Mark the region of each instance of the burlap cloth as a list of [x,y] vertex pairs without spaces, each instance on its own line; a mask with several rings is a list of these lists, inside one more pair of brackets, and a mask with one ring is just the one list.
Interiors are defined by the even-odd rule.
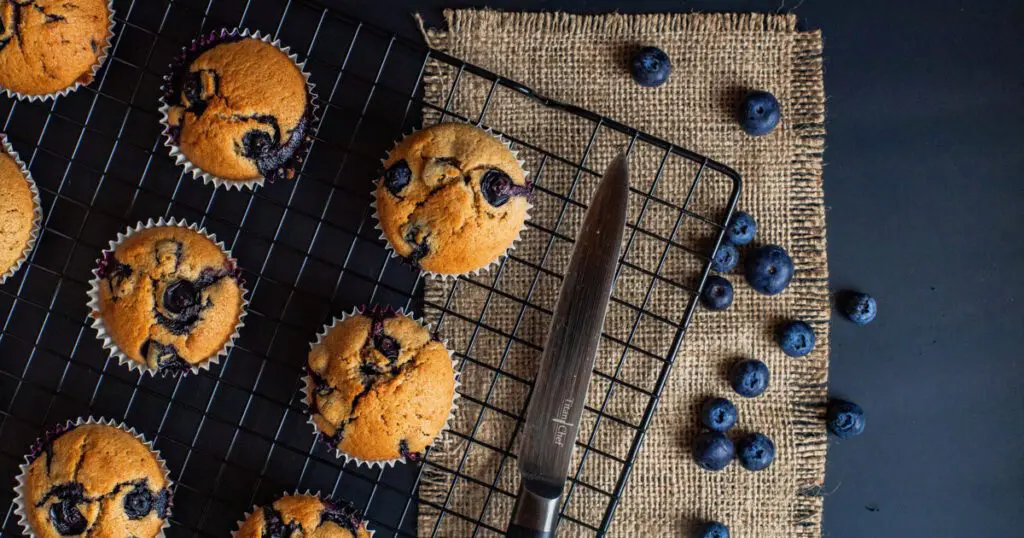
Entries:
[[[549,96],[588,108],[734,166],[745,178],[739,207],[753,214],[760,224],[756,242],[783,244],[795,260],[797,275],[784,294],[768,298],[752,292],[738,270],[729,276],[736,290],[734,305],[725,313],[696,313],[609,531],[614,536],[686,536],[697,520],[714,519],[728,524],[735,538],[819,536],[826,447],[821,411],[826,397],[829,317],[822,170],[824,107],[820,32],[797,32],[795,16],[742,14],[626,15],[583,16],[483,11],[447,11],[447,29],[426,32],[431,46],[524,83]],[[501,450],[516,450],[514,415],[522,414],[551,311],[569,254],[583,208],[559,198],[568,195],[585,204],[599,177],[525,147],[521,155],[538,184],[531,221],[511,259],[463,282],[430,281],[426,289],[428,319],[438,321],[463,369],[463,398],[451,430],[430,456],[420,494],[419,534],[425,536],[499,536],[507,522],[518,484],[514,458],[502,457]],[[626,260],[665,277],[654,284],[642,317],[630,305],[641,305],[653,280],[647,272],[624,269],[615,289],[601,350],[587,405],[593,410],[603,406],[613,374],[631,385],[616,387],[606,404],[609,416],[592,436],[596,413],[586,411],[578,440],[594,447],[582,471],[559,528],[559,536],[595,535],[582,523],[599,526],[623,464],[650,396],[629,387],[651,391],[691,294],[680,286],[695,285],[703,262],[685,250],[706,251],[713,228],[688,215],[674,236],[664,265],[658,263],[681,207],[698,167],[681,159],[668,158],[654,196],[668,203],[649,202],[638,227],[651,233],[635,233]],[[425,99],[476,121],[490,93],[484,124],[599,173],[628,138],[562,112],[553,112],[520,95],[455,68],[431,64]],[[741,412],[737,431],[762,431],[776,441],[778,457],[771,469],[753,474],[734,464],[720,473],[699,470],[689,455],[689,442],[698,431],[697,407],[709,395],[732,397]],[[771,90],[783,105],[783,122],[772,135],[756,138],[743,135],[733,116],[738,97],[751,88]],[[630,51],[646,43],[666,50],[675,65],[669,84],[655,90],[633,84],[625,66]],[[740,356],[765,360],[773,372],[770,390],[760,398],[746,400],[733,394],[726,380],[727,367]],[[784,357],[771,334],[779,320],[798,317],[813,325],[819,339],[814,353],[802,360]],[[724,176],[706,172],[688,209],[713,221],[721,220],[730,184]],[[637,143],[631,165],[633,187],[646,193],[665,155],[660,149]],[[640,218],[644,196],[631,198],[631,223]],[[441,120],[437,111],[427,110],[427,122]],[[622,348],[635,328],[630,350]],[[439,518],[438,505],[450,512]]]

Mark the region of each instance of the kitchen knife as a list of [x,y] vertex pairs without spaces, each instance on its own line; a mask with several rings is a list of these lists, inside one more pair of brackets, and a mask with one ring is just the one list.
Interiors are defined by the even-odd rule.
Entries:
[[555,308],[527,412],[518,459],[521,482],[517,500],[506,536],[511,538],[554,537],[559,505],[576,439],[618,261],[628,207],[629,184],[626,154],[622,152],[608,167],[585,215]]

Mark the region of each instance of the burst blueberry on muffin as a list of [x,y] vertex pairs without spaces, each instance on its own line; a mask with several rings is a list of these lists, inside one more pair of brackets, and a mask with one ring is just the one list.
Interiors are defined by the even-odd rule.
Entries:
[[367,529],[367,523],[351,506],[313,495],[303,495],[296,494],[283,496],[267,506],[258,507],[243,521],[235,534],[235,538],[266,538],[289,537],[331,538],[368,538],[372,535]]
[[179,163],[185,163],[229,185],[258,184],[263,180],[292,179],[304,158],[312,139],[313,99],[305,76],[293,59],[280,49],[262,39],[237,33],[221,32],[195,42],[166,79],[165,94],[167,134],[174,154],[176,149]]
[[6,139],[0,134],[0,282],[4,281],[8,275],[13,274],[24,261],[36,240],[41,215],[39,211],[37,194],[34,185],[12,153],[6,149]]
[[19,479],[17,502],[23,525],[37,538],[65,536],[121,536],[152,537],[160,535],[168,517],[170,505],[170,484],[165,466],[156,453],[134,434],[114,425],[90,421],[58,430],[36,442]]
[[33,97],[55,94],[79,84],[88,84],[105,56],[111,34],[110,10],[106,0],[7,0],[0,3],[0,87],[20,96]]
[[419,131],[405,138],[393,149],[384,163],[385,170],[376,187],[376,205],[379,224],[385,238],[397,254],[426,271],[447,275],[458,275],[486,267],[505,253],[518,237],[528,215],[530,186],[525,173],[515,155],[503,142],[484,130],[467,124],[444,123]]
[[110,251],[105,252],[92,283],[94,325],[112,348],[124,355],[131,365],[146,371],[176,375],[196,368],[217,357],[233,340],[244,312],[244,291],[235,262],[209,237],[193,228],[173,222],[169,225],[139,226]]
[[449,353],[441,342],[433,338],[427,328],[412,318],[386,307],[370,307],[335,322],[312,348],[308,357],[307,401],[312,413],[311,420],[324,441],[343,455],[365,463],[389,463],[404,459],[417,460],[443,429],[452,410],[456,386],[455,374]]

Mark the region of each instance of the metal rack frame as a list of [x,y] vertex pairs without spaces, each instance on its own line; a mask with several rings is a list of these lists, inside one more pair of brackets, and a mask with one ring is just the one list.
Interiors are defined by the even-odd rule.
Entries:
[[[653,391],[617,378],[627,352],[644,353],[632,345],[636,324],[625,340],[606,335],[626,349],[614,373],[596,372],[610,386],[602,406],[588,410],[633,432],[627,456],[604,455],[622,463],[600,520],[573,522],[599,536],[607,531],[709,271],[708,253],[674,242],[675,233],[686,219],[698,219],[712,228],[710,253],[717,249],[742,187],[739,175],[729,167],[593,112],[547,98],[522,85],[438,51],[429,50],[310,0],[115,0],[116,28],[110,55],[93,84],[59,100],[37,103],[0,99],[0,125],[33,173],[43,199],[44,230],[26,265],[0,288],[0,469],[11,485],[30,443],[50,426],[82,415],[104,416],[126,421],[153,441],[169,464],[176,487],[170,535],[223,536],[255,502],[266,502],[282,491],[312,488],[353,502],[367,513],[379,536],[416,536],[416,508],[425,505],[438,513],[430,535],[437,536],[444,517],[466,519],[479,531],[502,533],[503,529],[449,509],[449,503],[426,502],[417,491],[426,470],[475,481],[493,493],[498,487],[463,474],[464,456],[458,468],[445,468],[429,461],[385,470],[345,467],[312,435],[299,390],[308,342],[328,317],[362,303],[387,303],[421,313],[426,305],[446,316],[462,316],[450,310],[451,293],[443,303],[424,304],[424,281],[417,271],[389,257],[373,228],[368,196],[383,152],[395,137],[418,125],[421,110],[480,124],[500,87],[595,125],[581,160],[568,159],[504,132],[514,145],[541,154],[540,179],[547,161],[573,167],[576,177],[566,193],[551,189],[538,179],[535,189],[564,202],[560,223],[567,207],[586,207],[571,196],[582,177],[601,175],[587,166],[587,157],[600,129],[628,136],[630,148],[643,143],[665,153],[649,190],[633,190],[643,201],[639,217],[629,228],[621,265],[651,276],[651,284],[641,304],[615,299],[644,315],[656,283],[677,287],[689,295],[683,319],[667,320],[676,330],[669,352],[656,358],[660,365]],[[166,154],[157,111],[161,79],[171,58],[196,35],[218,28],[238,26],[267,31],[307,59],[325,109],[312,152],[297,181],[273,183],[255,191],[216,190],[183,174]],[[141,220],[163,216],[183,218],[205,226],[227,244],[242,265],[252,296],[246,327],[227,360],[210,371],[180,378],[139,377],[105,355],[89,324],[85,292],[99,252],[116,233]],[[480,115],[475,119],[424,98],[424,78],[432,61],[455,70],[453,87],[466,77],[477,77],[492,84]],[[721,199],[719,219],[699,215],[689,207],[702,175],[711,169],[732,181],[731,193]],[[666,162],[677,157],[699,167],[682,205],[658,198],[656,190]],[[682,285],[661,274],[672,247],[703,260],[698,285]],[[626,386],[648,399],[636,424],[605,412],[614,387]],[[638,236],[650,236],[666,245],[654,271],[629,262],[629,250]],[[643,228],[643,216],[654,203],[678,213],[668,238]],[[10,488],[0,491],[4,533],[19,533]],[[529,297],[513,297],[495,286],[462,279],[459,284],[485,287],[488,295],[531,306]],[[549,236],[545,257],[556,239],[573,241],[554,229],[531,223],[529,233]],[[580,479],[581,462],[567,489],[562,509],[564,519],[578,485],[591,488]],[[541,275],[561,277],[542,263],[516,259]],[[468,442],[475,442],[480,421],[470,430],[450,433]],[[595,426],[583,448],[583,462],[594,451]],[[518,417],[483,400],[473,402],[497,413]],[[528,345],[517,336],[523,312],[506,338]],[[510,446],[495,447],[504,460],[515,457]],[[469,355],[456,353],[463,365],[476,360]],[[499,279],[507,259],[491,271]],[[507,348],[489,389],[494,388]],[[462,319],[484,326],[481,319]]]

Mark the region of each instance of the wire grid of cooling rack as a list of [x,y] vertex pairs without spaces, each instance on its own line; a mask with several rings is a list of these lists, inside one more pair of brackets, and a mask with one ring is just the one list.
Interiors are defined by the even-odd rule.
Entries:
[[[482,326],[483,312],[477,320],[449,309],[451,299],[424,305],[424,282],[418,272],[390,257],[375,233],[367,198],[382,155],[399,135],[419,126],[424,109],[448,119],[481,122],[498,87],[594,126],[581,157],[565,158],[504,132],[516,147],[539,154],[535,189],[573,208],[586,206],[568,194],[544,186],[545,163],[561,163],[576,171],[568,193],[585,177],[599,177],[586,158],[601,128],[624,134],[631,150],[644,144],[664,153],[648,190],[633,190],[642,201],[639,217],[629,226],[622,265],[651,276],[651,286],[639,305],[615,298],[643,315],[655,284],[682,288],[689,298],[682,319],[669,320],[675,331],[669,351],[658,358],[656,382],[647,390],[618,379],[621,360],[613,373],[597,372],[610,388],[625,387],[644,394],[643,412],[634,423],[605,413],[605,405],[586,408],[601,419],[628,428],[630,443],[610,491],[600,490],[607,504],[599,518],[584,522],[567,513],[577,486],[589,487],[578,472],[589,454],[601,451],[581,441],[582,461],[569,480],[562,516],[599,535],[607,529],[708,273],[708,252],[715,251],[739,194],[740,178],[728,167],[596,114],[541,97],[525,87],[437,51],[431,51],[312,1],[248,0],[115,0],[117,26],[110,57],[93,84],[55,102],[31,103],[0,99],[0,124],[30,168],[43,196],[44,230],[27,264],[0,289],[0,473],[11,485],[30,443],[52,425],[87,414],[124,420],[151,439],[167,461],[176,484],[171,536],[224,536],[255,502],[268,502],[283,491],[313,489],[348,500],[366,512],[379,536],[417,536],[417,509],[429,508],[436,514],[433,525],[420,525],[419,534],[439,535],[443,518],[457,518],[496,534],[504,529],[450,509],[451,488],[444,502],[427,501],[417,492],[425,472],[449,475],[497,491],[497,485],[462,474],[464,462],[451,469],[430,461],[385,470],[344,467],[312,435],[298,389],[309,340],[329,317],[363,303],[386,303],[422,312],[425,306],[461,319]],[[162,78],[171,59],[195,36],[222,27],[246,27],[271,33],[304,57],[325,107],[317,138],[297,181],[272,183],[254,193],[216,190],[182,174],[166,154],[156,111]],[[220,367],[180,379],[139,377],[105,355],[87,322],[86,289],[99,252],[119,232],[138,221],[161,216],[183,218],[205,226],[228,245],[244,270],[253,299],[240,340]],[[455,85],[472,76],[491,85],[478,118],[466,117],[444,103],[424,100],[424,76],[431,61],[455,70]],[[707,169],[726,175],[732,183],[714,220],[695,213],[687,206]],[[679,204],[659,199],[655,192],[666,162],[679,157],[697,166],[686,200]],[[701,261],[699,279],[686,286],[660,274],[673,246]],[[711,226],[709,250],[689,249],[672,240],[681,223],[695,218]],[[633,240],[647,235],[666,245],[654,270],[627,261]],[[677,213],[668,238],[643,228],[643,216],[654,203]],[[0,490],[4,534],[20,533],[9,487]],[[495,286],[460,280],[499,296],[527,307],[531,297],[512,297]],[[569,241],[559,230],[532,223],[525,232]],[[556,271],[513,255],[512,259],[541,274],[560,278]],[[481,443],[474,428],[447,434],[463,441]],[[468,398],[473,404],[520,419],[482,399]],[[632,351],[634,329],[625,339],[604,335]],[[495,448],[504,459],[514,458],[511,443]],[[477,360],[469,354],[455,353],[463,367]],[[506,336],[516,340],[519,320]]]

